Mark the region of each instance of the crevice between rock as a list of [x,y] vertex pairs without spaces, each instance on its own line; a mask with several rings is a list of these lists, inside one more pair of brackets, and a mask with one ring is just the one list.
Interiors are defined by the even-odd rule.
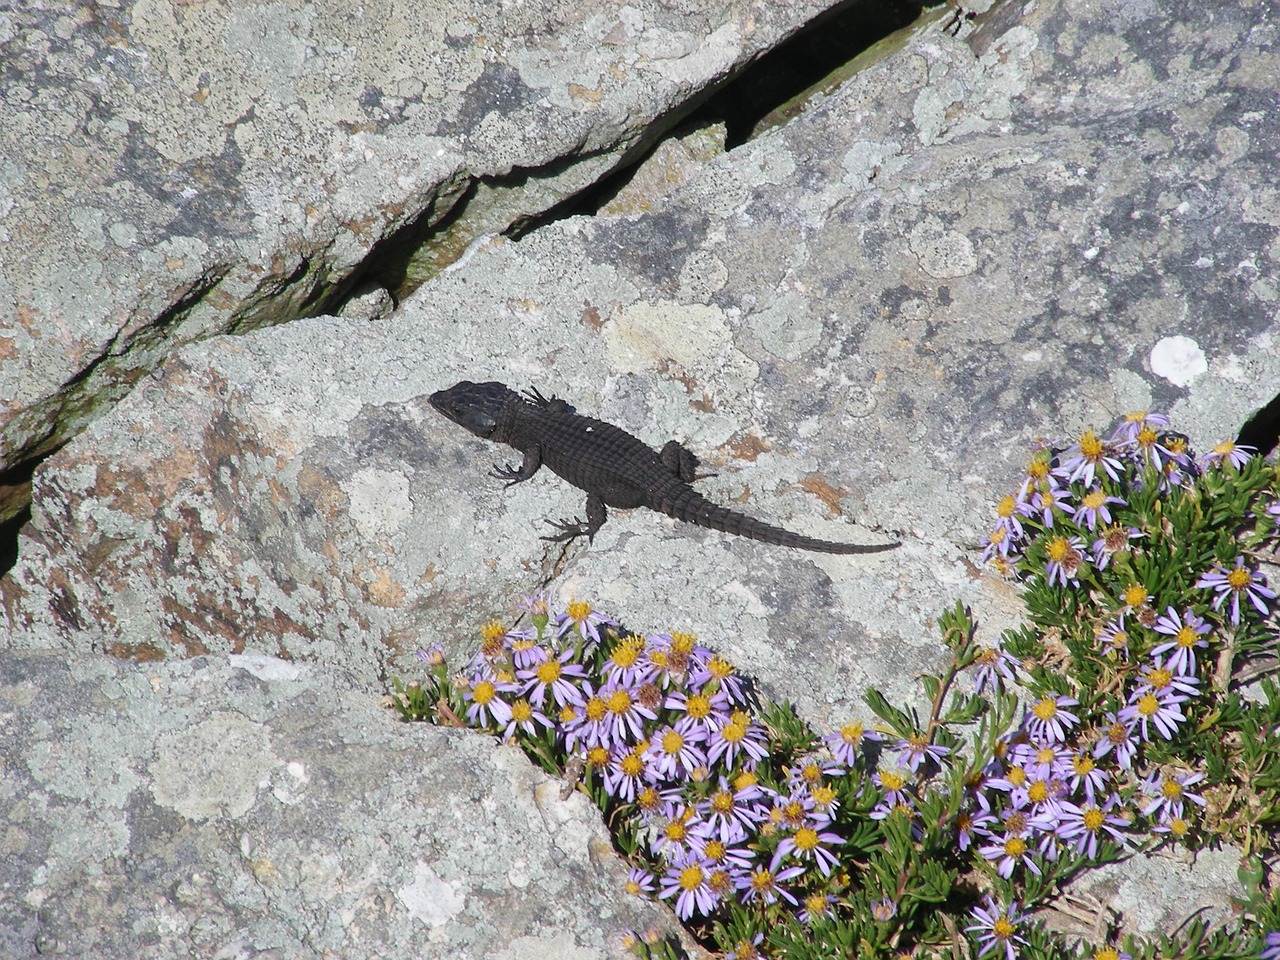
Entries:
[[403,223],[376,242],[359,264],[341,276],[334,276],[323,250],[309,251],[285,272],[263,278],[229,310],[214,301],[236,268],[207,273],[150,323],[115,339],[56,395],[23,411],[8,424],[4,445],[21,450],[20,458],[0,474],[0,576],[16,563],[19,530],[30,516],[31,478],[41,463],[127,394],[142,376],[154,370],[172,350],[216,335],[239,334],[301,318],[339,312],[354,293],[373,283],[389,292],[396,304],[460,257],[476,237],[499,233],[516,240],[550,223],[573,215],[594,214],[629,182],[639,164],[682,123],[725,124],[725,150],[734,148],[795,115],[812,92],[834,85],[860,67],[869,48],[913,23],[928,4],[919,0],[849,0],[828,10],[793,36],[721,84],[704,89],[609,152],[570,154],[539,168],[518,168],[503,176],[460,175],[441,183]]

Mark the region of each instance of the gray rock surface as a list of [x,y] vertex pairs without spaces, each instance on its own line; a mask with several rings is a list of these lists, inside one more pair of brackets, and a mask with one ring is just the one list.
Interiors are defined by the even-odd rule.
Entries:
[[0,651],[0,807],[4,812],[0,859],[0,955],[14,960],[47,954],[142,959],[183,956],[284,958],[323,957],[575,958],[616,954],[623,930],[650,927],[675,931],[674,918],[621,890],[626,877],[595,807],[580,793],[561,800],[562,784],[536,771],[518,750],[466,731],[404,723],[317,668],[264,657],[205,658],[149,664]]
[[[51,648],[83,671],[101,651],[143,659],[201,656],[217,677],[231,654],[286,656],[363,703],[381,693],[386,673],[409,673],[413,649],[440,638],[456,654],[473,645],[477,624],[546,582],[562,597],[586,596],[636,629],[688,628],[823,723],[854,711],[869,681],[898,701],[914,696],[913,675],[942,657],[931,619],[961,598],[994,630],[1017,613],[1015,591],[974,567],[994,499],[1011,484],[1032,438],[1104,425],[1129,408],[1168,409],[1200,448],[1231,434],[1280,381],[1276,352],[1280,227],[1276,196],[1278,27],[1264,2],[1204,7],[1042,1],[1002,4],[953,37],[938,16],[903,48],[829,92],[795,120],[707,164],[663,199],[626,201],[639,215],[567,219],[514,242],[486,237],[384,320],[320,317],[185,347],[39,471],[18,567],[0,582],[0,628],[18,660]],[[563,553],[540,542],[544,519],[581,513],[582,495],[549,475],[504,492],[486,471],[511,453],[476,440],[428,409],[426,395],[463,377],[540,386],[657,444],[676,435],[718,471],[707,494],[811,535],[871,541],[900,530],[905,546],[889,556],[835,558],[796,553],[686,527],[647,512],[614,515],[591,547]],[[1217,862],[1203,887],[1233,890],[1232,870]],[[230,804],[213,785],[191,804]],[[393,859],[404,877],[415,869],[408,853]]]
[[[287,5],[265,2],[177,4],[140,0],[79,8],[39,0],[0,10],[0,158],[0,472],[54,450],[115,401],[177,345],[213,334],[276,323],[339,306],[354,282],[373,277],[400,297],[456,255],[472,237],[538,214],[592,183],[651,143],[699,97],[829,5],[823,0],[765,5],[721,0],[688,9],[642,0],[618,8],[547,1],[504,5],[413,0]],[[0,520],[20,507],[20,490],[0,498]]]

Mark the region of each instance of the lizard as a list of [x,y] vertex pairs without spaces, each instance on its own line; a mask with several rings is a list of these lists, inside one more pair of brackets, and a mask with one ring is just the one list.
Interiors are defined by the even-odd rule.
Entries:
[[591,542],[606,520],[608,506],[621,509],[645,507],[685,522],[771,544],[833,554],[863,554],[892,549],[900,543],[870,544],[840,543],[797,534],[711,502],[694,489],[692,483],[709,475],[698,475],[700,460],[684,446],[672,439],[659,452],[616,425],[578,414],[564,399],[543,396],[536,388],[519,393],[499,382],[476,383],[465,380],[430,395],[429,402],[434,409],[480,438],[510,445],[523,454],[521,466],[495,465],[491,474],[509,486],[529,480],[543,465],[587,494],[586,519],[549,521],[559,532],[542,539],[560,543],[584,536]]

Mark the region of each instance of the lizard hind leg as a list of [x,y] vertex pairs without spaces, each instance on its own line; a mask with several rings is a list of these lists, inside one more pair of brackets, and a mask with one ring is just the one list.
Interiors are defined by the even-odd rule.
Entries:
[[543,541],[562,542],[569,541],[585,535],[590,543],[607,518],[607,510],[603,500],[593,494],[587,498],[587,517],[586,521],[562,519],[558,521],[549,521],[550,525],[556,528],[559,533],[542,537]]
[[671,440],[665,444],[660,453],[660,459],[664,466],[683,482],[688,483],[714,476],[716,474],[698,474],[697,471],[701,464],[697,456],[677,441]]

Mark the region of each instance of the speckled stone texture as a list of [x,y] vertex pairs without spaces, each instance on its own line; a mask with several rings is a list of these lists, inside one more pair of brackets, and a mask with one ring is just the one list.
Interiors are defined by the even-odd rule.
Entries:
[[280,958],[573,958],[616,955],[624,929],[675,928],[673,919],[621,890],[626,876],[594,807],[581,793],[561,799],[562,785],[535,771],[519,751],[467,731],[403,724],[374,701],[331,681],[317,669],[259,656],[140,665],[100,658],[67,664],[58,656],[0,651],[0,811],[0,955],[13,960],[37,956]]
[[677,118],[686,104],[795,30],[828,5],[822,2],[767,4],[720,0],[687,9],[648,0],[618,6],[537,1],[506,4],[425,0],[308,3],[141,0],[77,6],[36,0],[0,9],[0,436],[0,519],[19,504],[3,484],[4,469],[53,450],[111,404],[177,345],[212,334],[279,322],[334,306],[361,276],[404,286],[404,256],[423,243],[408,272],[425,276],[457,255],[473,237],[541,212],[599,179]]
[[[1017,615],[1017,593],[975,566],[995,498],[1006,491],[1036,436],[1064,436],[1138,408],[1165,409],[1201,449],[1232,433],[1280,382],[1276,345],[1280,244],[1277,26],[1271,6],[1036,2],[1001,4],[952,36],[941,13],[888,56],[815,101],[801,117],[709,163],[663,200],[627,199],[643,215],[566,219],[514,241],[481,242],[381,322],[323,317],[187,346],[36,474],[33,520],[23,532],[19,564],[0,584],[0,633],[18,663],[53,648],[79,671],[186,677],[191,656],[214,672],[191,744],[238,737],[256,768],[232,771],[227,788],[162,789],[168,727],[157,717],[153,742],[104,746],[82,766],[117,793],[150,797],[193,831],[198,811],[217,810],[227,828],[207,857],[237,859],[239,823],[269,802],[253,775],[289,787],[292,752],[265,748],[294,728],[287,712],[244,725],[222,684],[232,655],[287,656],[356,702],[373,703],[391,672],[411,676],[413,649],[440,640],[455,654],[474,645],[476,626],[537,586],[589,599],[639,631],[688,628],[822,725],[856,714],[868,682],[898,701],[918,696],[913,676],[942,658],[934,617],[962,599],[992,632]],[[582,495],[549,475],[504,492],[487,471],[505,455],[431,412],[426,395],[463,377],[539,386],[656,444],[677,436],[715,470],[707,495],[810,535],[869,540],[900,530],[905,546],[890,556],[839,558],[801,554],[688,527],[647,512],[614,515],[590,548],[548,549],[543,520],[581,512]],[[1131,904],[1152,891],[1217,890],[1211,916],[1226,916],[1236,881],[1227,855],[1190,866],[1151,860],[1108,882]],[[262,924],[318,930],[314,899],[263,907]],[[328,849],[328,824],[318,817],[281,832],[281,844]],[[1187,908],[1176,896],[1138,917],[1145,929],[1174,929]],[[39,874],[26,873],[10,904],[27,930],[46,907],[27,903]],[[9,757],[58,738],[19,722]],[[25,862],[72,872],[80,851],[58,849]],[[392,857],[397,891],[415,882],[417,853]],[[81,819],[101,818],[114,801],[70,798]],[[104,651],[162,664],[128,668],[92,660]],[[357,781],[388,764],[362,755],[350,762]],[[106,901],[127,886],[114,866],[101,886]],[[409,905],[387,899],[387,923],[408,923]],[[75,723],[71,697],[47,708],[65,726]],[[4,787],[20,799],[34,775],[20,770]],[[229,895],[193,887],[217,915]],[[442,942],[471,933],[450,921],[435,929]],[[448,796],[449,776],[429,775],[423,788]],[[320,726],[337,732],[353,715],[336,709]]]

